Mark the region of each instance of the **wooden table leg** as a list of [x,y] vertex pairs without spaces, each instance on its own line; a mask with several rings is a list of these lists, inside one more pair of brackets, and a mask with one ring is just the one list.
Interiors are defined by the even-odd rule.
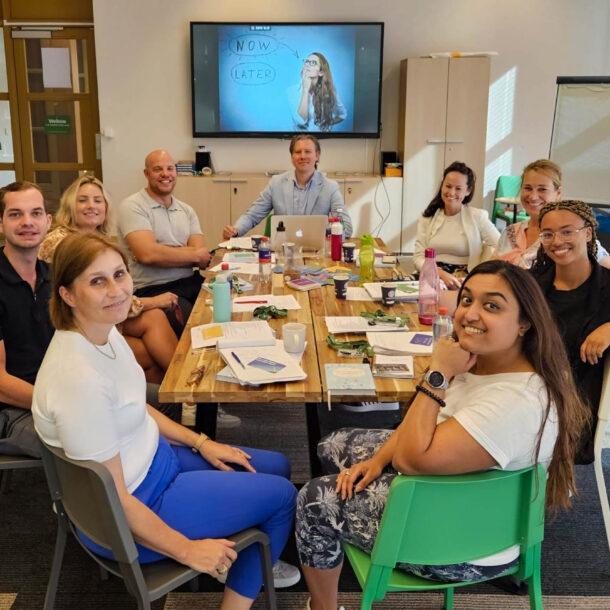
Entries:
[[312,478],[321,476],[323,474],[320,461],[317,455],[317,445],[321,438],[321,434],[319,421],[318,408],[321,406],[317,403],[305,403],[308,443],[310,462],[310,466]]
[[197,403],[195,426],[195,431],[202,432],[207,435],[214,441],[216,437],[216,423],[218,407],[218,403]]

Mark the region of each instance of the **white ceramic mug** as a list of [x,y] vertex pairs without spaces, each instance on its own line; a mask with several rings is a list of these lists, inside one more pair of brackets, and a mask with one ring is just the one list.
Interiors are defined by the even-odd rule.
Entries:
[[285,351],[289,353],[298,353],[304,350],[306,329],[305,325],[300,323],[285,323],[282,328],[282,337]]

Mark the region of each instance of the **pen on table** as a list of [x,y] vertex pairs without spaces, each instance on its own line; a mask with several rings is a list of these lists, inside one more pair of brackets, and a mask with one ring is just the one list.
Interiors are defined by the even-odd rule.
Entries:
[[235,304],[239,305],[240,304],[265,304],[269,302],[266,300],[253,300],[237,301],[236,299]]
[[236,354],[236,353],[232,351],[231,354],[236,361],[245,369],[246,367]]

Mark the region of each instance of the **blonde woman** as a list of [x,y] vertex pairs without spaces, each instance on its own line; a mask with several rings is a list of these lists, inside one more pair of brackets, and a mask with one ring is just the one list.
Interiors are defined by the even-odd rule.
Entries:
[[[138,362],[144,370],[148,382],[160,384],[169,365],[177,344],[177,339],[165,315],[163,310],[175,308],[179,298],[174,294],[168,292],[155,297],[139,298],[134,296],[128,318],[123,323],[121,329]],[[61,197],[59,209],[56,213],[54,227],[42,242],[38,257],[48,263],[52,263],[54,252],[59,243],[68,235],[81,232],[92,232],[108,236],[111,225],[109,197],[101,181],[92,176],[85,175],[76,179],[66,190]]]
[[[493,257],[502,259],[527,269],[531,267],[537,255],[540,246],[539,233],[539,216],[541,210],[546,203],[559,201],[562,194],[562,172],[560,166],[547,159],[539,159],[527,165],[523,170],[520,194],[521,204],[530,218],[510,225],[503,231]],[[597,241],[598,249],[597,260],[602,266],[610,268],[610,257],[605,249]]]

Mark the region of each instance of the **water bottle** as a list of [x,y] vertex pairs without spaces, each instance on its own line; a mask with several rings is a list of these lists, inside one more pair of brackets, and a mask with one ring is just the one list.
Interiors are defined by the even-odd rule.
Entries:
[[439,307],[438,312],[433,321],[433,340],[435,345],[441,337],[447,336],[451,337],[453,332],[453,321],[451,317],[448,313],[448,308],[444,307]]
[[259,247],[259,271],[261,284],[266,285],[271,283],[271,249],[268,237],[264,236],[261,240]]
[[341,261],[342,255],[343,227],[340,221],[340,219],[335,217],[331,219],[331,259],[334,261]]
[[222,263],[221,266],[221,274],[225,276],[226,280],[229,285],[230,293],[232,293],[233,289],[233,277],[231,271],[230,273],[230,268],[229,263]]
[[276,262],[279,266],[283,264],[283,259],[282,244],[287,241],[286,238],[286,229],[283,221],[280,221],[277,226],[275,236],[274,234],[273,249],[276,255]]
[[325,257],[330,257],[331,253],[331,223],[330,225],[331,218],[329,218],[329,221],[326,227],[325,234],[325,251],[324,253]]
[[217,275],[212,289],[213,293],[213,321],[217,323],[228,322],[231,320],[231,301],[229,285],[225,275],[221,273],[222,274]]
[[372,236],[369,234],[364,234],[361,239],[361,243],[359,255],[359,265],[360,267],[359,282],[360,287],[365,283],[375,282],[375,274],[374,269],[375,255]]
[[435,250],[431,248],[425,249],[425,260],[420,272],[419,281],[418,315],[419,323],[423,325],[432,325],[435,316],[437,312],[440,292],[440,285],[438,271],[435,259]]

